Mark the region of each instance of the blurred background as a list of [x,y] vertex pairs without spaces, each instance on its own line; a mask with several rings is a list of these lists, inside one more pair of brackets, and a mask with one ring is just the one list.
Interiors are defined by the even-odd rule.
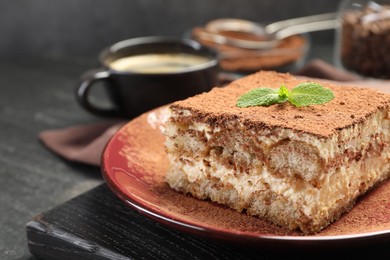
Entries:
[[[0,228],[0,259],[30,259],[26,240],[25,225],[31,218],[60,204],[102,183],[100,169],[81,165],[65,163],[43,147],[37,140],[37,133],[42,130],[67,127],[102,120],[85,111],[75,102],[73,91],[80,76],[85,70],[99,66],[97,56],[102,49],[118,41],[134,37],[155,35],[181,36],[191,28],[203,25],[212,19],[221,18],[241,18],[263,23],[302,16],[337,11],[340,0],[315,1],[311,0],[60,0],[0,0],[0,124],[1,128],[0,143],[0,183]],[[333,63],[334,30],[320,32],[310,33],[311,45],[308,55],[308,59],[318,58]]]
[[[218,18],[241,18],[263,23],[314,14],[336,11],[340,0],[315,1],[307,0],[204,0],[64,0],[0,0],[0,59],[18,59],[21,63],[27,59],[64,59],[95,65],[97,53],[103,48],[113,43],[121,40],[140,36],[155,35],[181,36],[187,30],[195,26],[204,25],[207,21]],[[333,31],[311,33],[314,48],[319,48],[321,45],[331,43],[334,37]],[[325,54],[326,59],[332,58]]]

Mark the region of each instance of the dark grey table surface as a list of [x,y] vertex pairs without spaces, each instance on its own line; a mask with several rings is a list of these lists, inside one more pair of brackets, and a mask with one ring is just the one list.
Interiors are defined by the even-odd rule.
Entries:
[[[37,139],[37,134],[41,131],[47,129],[60,128],[103,120],[87,113],[75,102],[73,91],[81,73],[95,65],[88,61],[84,62],[71,59],[16,60],[12,59],[7,60],[3,59],[0,63],[0,205],[0,259],[33,259],[27,248],[25,225],[31,218],[89,190],[103,182],[99,168],[80,164],[71,163],[66,161],[47,150]],[[332,62],[332,44],[324,45],[315,43],[309,54],[309,59],[318,58]],[[97,92],[96,99],[103,98]]]
[[50,152],[40,144],[37,138],[37,133],[42,130],[63,127],[101,120],[86,113],[76,104],[73,94],[73,89],[81,72],[89,65],[63,60],[39,60],[27,62],[7,61],[0,61],[0,167],[0,259],[28,259],[29,255],[26,243],[25,225],[33,216],[92,188],[102,182],[99,168],[68,163]]

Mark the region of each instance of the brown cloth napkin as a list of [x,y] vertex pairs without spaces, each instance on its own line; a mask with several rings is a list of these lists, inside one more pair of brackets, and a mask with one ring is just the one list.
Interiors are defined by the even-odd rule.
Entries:
[[[55,129],[42,131],[38,135],[39,140],[50,150],[67,160],[76,162],[99,166],[103,150],[106,144],[117,130],[126,123],[126,120],[108,120],[102,122],[84,125],[78,125],[63,129]],[[300,70],[292,73],[296,75],[314,78],[325,79],[335,81],[351,81],[360,85],[370,85],[357,76],[353,74],[343,71],[337,69],[331,65],[321,60],[314,60]],[[390,83],[376,82],[376,88],[383,90],[390,89]]]
[[124,125],[126,121],[120,120],[109,120],[104,122],[85,124],[87,125],[78,125],[62,129],[58,129],[46,130],[39,133],[38,137],[47,148],[60,156],[70,161],[78,162],[92,165],[99,166],[102,153],[104,147],[108,141],[119,128]]

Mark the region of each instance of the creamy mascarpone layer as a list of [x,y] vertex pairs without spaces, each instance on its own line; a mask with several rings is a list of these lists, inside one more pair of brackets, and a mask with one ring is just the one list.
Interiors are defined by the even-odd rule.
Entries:
[[[210,161],[209,167],[203,163],[203,159],[199,160],[192,158],[184,157],[171,156],[171,168],[175,170],[167,173],[175,175],[177,171],[185,175],[189,182],[194,183],[202,182],[208,179],[216,178],[220,184],[235,190],[238,196],[244,201],[239,204],[246,205],[250,205],[253,196],[257,196],[259,192],[264,192],[271,193],[274,198],[269,206],[272,207],[272,203],[279,203],[279,201],[287,201],[286,207],[293,207],[300,210],[307,217],[313,220],[314,223],[319,223],[337,208],[346,205],[373,186],[374,184],[387,178],[389,174],[389,167],[390,152],[388,148],[380,157],[370,158],[342,166],[336,171],[326,177],[321,189],[318,189],[309,184],[301,181],[298,186],[291,178],[278,178],[271,174],[266,167],[262,168],[260,175],[255,171],[245,175],[237,175],[234,170],[225,167],[217,161]],[[174,183],[169,184],[175,187]]]

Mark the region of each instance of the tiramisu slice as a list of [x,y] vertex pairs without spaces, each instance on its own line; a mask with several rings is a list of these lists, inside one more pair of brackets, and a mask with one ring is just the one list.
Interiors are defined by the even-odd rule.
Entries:
[[357,197],[372,187],[390,176],[390,124],[389,117],[390,95],[384,94],[368,89],[332,85],[322,82],[323,86],[332,90],[335,97],[328,103],[297,108],[288,102],[266,106],[258,106],[243,108],[235,106],[239,97],[250,90],[259,87],[278,88],[283,84],[289,89],[305,81],[286,74],[280,74],[272,72],[261,72],[238,80],[223,88],[215,88],[209,92],[170,105],[171,116],[166,125],[166,147],[170,162],[170,167],[165,178],[172,188],[185,193],[189,193],[200,199],[208,199],[228,206],[238,211],[262,218],[291,230],[299,229],[306,234],[312,234],[320,231],[352,207]]

